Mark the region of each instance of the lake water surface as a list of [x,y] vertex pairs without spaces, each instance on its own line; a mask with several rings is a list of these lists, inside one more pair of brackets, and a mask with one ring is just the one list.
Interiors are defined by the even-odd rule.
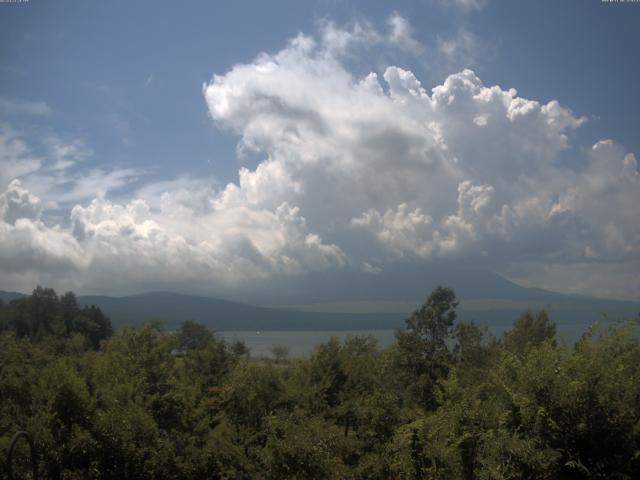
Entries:
[[[325,343],[332,337],[336,337],[342,341],[349,336],[372,336],[377,338],[379,348],[385,348],[395,342],[395,330],[328,330],[324,331],[236,331],[218,332],[226,341],[243,341],[249,349],[252,357],[268,357],[272,356],[270,349],[275,346],[284,346],[288,348],[290,357],[300,357],[309,355],[318,344]],[[588,327],[584,324],[557,324],[558,337],[571,341],[577,340]],[[499,336],[512,325],[495,325],[488,327],[489,332],[494,335]]]
[[298,357],[305,356],[311,353],[315,346],[328,342],[332,336],[343,340],[350,336],[366,336],[370,335],[376,338],[381,349],[389,346],[395,341],[394,330],[363,330],[347,331],[343,330],[337,331],[328,330],[326,331],[240,331],[218,332],[226,341],[243,341],[250,350],[250,356],[255,357],[271,356],[269,349],[274,346],[284,346],[288,348],[290,357]]

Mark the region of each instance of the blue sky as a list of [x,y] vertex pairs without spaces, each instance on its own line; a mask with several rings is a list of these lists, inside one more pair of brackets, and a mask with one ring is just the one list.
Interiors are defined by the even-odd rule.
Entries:
[[[637,117],[640,106],[640,95],[635,94],[640,73],[639,36],[640,9],[634,5],[606,5],[597,0],[551,1],[492,1],[485,8],[465,13],[436,1],[400,2],[353,2],[331,1],[301,2],[188,2],[183,8],[172,2],[88,2],[84,1],[44,2],[2,6],[0,47],[2,92],[4,96],[47,103],[57,114],[46,122],[64,134],[86,138],[96,153],[95,160],[162,170],[162,175],[177,175],[186,170],[232,182],[238,174],[234,156],[235,138],[213,129],[201,93],[201,85],[215,73],[223,73],[236,63],[248,61],[262,51],[275,52],[299,32],[314,32],[320,19],[332,19],[341,24],[363,18],[381,26],[391,12],[398,11],[413,23],[416,38],[427,43],[438,37],[453,37],[461,27],[473,32],[483,44],[471,63],[486,84],[517,88],[523,96],[544,101],[557,99],[577,113],[595,118],[582,132],[587,143],[603,137],[613,138],[634,151],[640,151]],[[418,58],[406,58],[399,66],[413,70],[428,88],[463,66],[462,62],[435,68]]]
[[[147,216],[135,214],[128,231],[152,223],[172,241],[185,229],[161,209],[162,194],[208,191],[187,205],[204,202],[222,215],[201,227],[216,230],[208,237],[185,234],[179,238],[190,248],[210,241],[222,250],[197,250],[216,266],[223,262],[231,286],[282,275],[295,277],[319,269],[361,268],[377,273],[398,259],[406,261],[414,256],[425,262],[470,262],[504,274],[524,284],[597,295],[604,290],[602,278],[615,275],[619,281],[604,292],[609,296],[638,299],[639,220],[623,208],[639,199],[636,178],[613,196],[586,189],[606,178],[618,189],[612,173],[593,166],[597,155],[636,166],[627,156],[640,153],[638,110],[640,3],[607,4],[597,0],[564,1],[432,0],[409,2],[261,2],[33,1],[0,5],[0,120],[6,131],[5,177],[0,188],[36,207],[33,229],[48,237],[45,229],[61,229],[71,235],[60,242],[51,259],[24,251],[6,272],[4,288],[24,289],[36,282],[58,281],[61,287],[87,285],[88,290],[104,290],[107,283],[96,273],[104,262],[78,233],[79,218],[92,217],[92,236],[105,225],[103,214],[113,220],[138,199],[147,203]],[[336,79],[346,71],[354,80],[374,71],[388,96],[393,87],[381,80],[390,65],[414,74],[426,92],[468,67],[486,87],[516,88],[518,97],[545,104],[556,99],[571,118],[554,132],[531,138],[531,143],[560,142],[551,152],[537,152],[530,162],[552,161],[555,170],[531,176],[546,184],[570,171],[548,194],[549,204],[539,231],[526,233],[542,247],[523,247],[516,233],[481,232],[485,225],[505,220],[501,205],[531,205],[533,200],[508,195],[481,170],[495,168],[495,177],[504,174],[505,166],[488,160],[455,175],[450,201],[440,204],[415,192],[382,200],[362,194],[361,203],[340,226],[314,207],[313,182],[327,173],[301,169],[304,153],[276,139],[285,118],[271,111],[269,125],[238,107],[237,114],[217,109],[232,86],[253,84],[249,72],[234,71],[234,66],[257,66],[262,51],[276,58],[299,33],[333,50],[323,38],[328,31],[352,34],[331,59]],[[227,203],[220,207],[229,181],[245,192],[243,208],[273,217],[280,228],[282,216],[304,223],[303,237],[318,235],[322,261],[301,260],[308,254],[275,248],[264,236],[265,224],[242,231],[242,238],[259,257],[258,268],[216,236],[222,227],[237,234],[241,230]],[[178,274],[164,286],[152,282],[159,271],[171,271],[170,253],[154,243],[150,272],[123,283],[138,291],[159,287],[216,290],[221,273]],[[268,193],[281,192],[276,200],[255,200],[239,182],[240,167],[257,174],[245,181],[259,182],[258,167],[271,158],[280,168]],[[431,112],[419,121],[446,127],[443,156],[455,151],[462,155],[504,143],[488,136],[474,145],[463,145],[455,133],[454,113],[444,119]],[[352,226],[369,226],[373,237],[367,256],[352,252],[355,239],[344,233]],[[463,220],[461,198],[468,189],[475,215],[483,201],[496,203],[492,216]],[[298,99],[254,85],[255,91],[288,106]],[[468,245],[444,223],[453,216],[466,225]],[[401,217],[426,227],[413,238],[398,226]],[[409,136],[388,151],[388,162],[410,150],[401,145]],[[396,230],[375,229],[372,208],[385,226],[385,214]],[[17,230],[0,237],[7,258]],[[13,159],[10,140],[18,140],[27,152]],[[605,202],[619,218],[585,205]],[[541,170],[531,162],[518,173],[520,179]],[[483,243],[513,252],[513,257],[501,258]],[[329,105],[345,92],[322,89]],[[63,245],[78,251],[69,259],[56,250]],[[536,223],[514,207],[522,226]],[[11,170],[17,163],[31,161],[39,167]],[[558,212],[564,212],[561,228],[550,220]],[[299,53],[302,61],[319,61],[315,54]],[[21,217],[5,213],[8,229]],[[90,210],[95,199],[103,203],[100,215]],[[294,213],[276,213],[284,201]],[[242,138],[249,141],[239,156],[237,146]],[[611,140],[597,152],[592,147],[602,140]],[[296,88],[305,88],[302,77],[293,78]],[[278,180],[290,176],[290,192]],[[118,243],[113,251],[135,251]],[[238,255],[238,263],[224,263],[228,257]],[[445,237],[457,247],[438,244]],[[350,181],[363,182],[362,171]],[[52,167],[64,159],[69,167]],[[324,116],[321,102],[314,114]],[[282,73],[287,64],[276,59]],[[436,126],[430,134],[439,142]],[[568,229],[558,240],[558,228]],[[222,78],[216,87],[213,74]]]

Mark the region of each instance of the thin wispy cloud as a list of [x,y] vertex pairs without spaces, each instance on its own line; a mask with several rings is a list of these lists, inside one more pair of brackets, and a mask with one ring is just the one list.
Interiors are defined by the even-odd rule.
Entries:
[[437,49],[448,68],[471,68],[477,65],[479,61],[478,54],[483,47],[480,41],[473,32],[465,28],[460,28],[454,35],[446,38],[438,37],[437,42]]
[[22,69],[22,68],[10,65],[0,65],[0,72],[4,74],[13,75],[23,76],[27,74],[26,70]]
[[389,35],[389,41],[401,48],[417,54],[421,53],[424,49],[424,47],[419,41],[415,39],[413,28],[407,19],[402,16],[398,12],[394,12],[388,19],[388,23],[390,28]]
[[466,13],[474,11],[480,10],[485,7],[489,0],[440,0],[444,6],[454,8]]
[[17,99],[14,98],[0,97],[0,117],[6,117],[19,115],[24,116],[49,116],[52,112],[51,108],[46,103],[39,101],[33,101]]

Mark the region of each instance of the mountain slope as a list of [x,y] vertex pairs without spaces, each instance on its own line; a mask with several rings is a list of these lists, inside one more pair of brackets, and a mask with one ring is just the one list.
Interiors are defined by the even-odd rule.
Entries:
[[4,302],[4,303],[8,303],[13,300],[25,297],[26,295],[22,293],[5,291],[0,290],[0,300]]
[[500,299],[514,301],[543,302],[578,300],[589,300],[590,297],[563,294],[537,288],[529,288],[523,287],[493,272],[467,268],[455,268],[419,263],[403,263],[388,267],[376,274],[353,270],[321,272],[313,272],[299,278],[274,278],[255,287],[222,292],[216,295],[222,297],[245,303],[267,305],[286,305],[354,301],[399,301],[422,302],[436,286],[442,285],[454,288],[458,297],[462,299]]
[[[490,325],[509,325],[525,311],[547,308],[556,323],[586,325],[606,318],[613,320],[639,316],[640,302],[601,299],[578,295],[567,295],[536,288],[524,288],[495,273],[466,269],[440,268],[436,266],[412,265],[407,264],[375,274],[350,271],[335,273],[314,273],[301,278],[279,280],[275,279],[262,285],[260,289],[237,289],[232,292],[218,292],[232,301],[208,297],[165,292],[158,292],[121,297],[101,296],[78,296],[82,305],[96,304],[111,318],[114,326],[139,324],[148,320],[161,320],[169,329],[188,319],[203,323],[218,331],[241,330],[331,330],[386,329],[401,326],[404,320],[428,295],[438,284],[453,287],[460,301],[458,318]],[[0,291],[0,299],[7,301],[21,297],[20,293]],[[341,304],[359,304],[359,309],[340,309]],[[272,308],[252,306],[257,304],[279,306]]]
[[111,319],[115,326],[139,324],[147,320],[161,320],[168,328],[174,328],[185,320],[194,320],[204,324],[218,331],[241,330],[335,330],[380,329],[395,328],[401,325],[403,316],[396,313],[385,313],[363,314],[307,312],[251,306],[246,304],[211,298],[163,292],[155,292],[125,297],[87,296],[77,297],[82,306],[93,304],[101,308]]
[[[147,320],[160,320],[169,328],[174,328],[183,321],[189,319],[198,321],[218,331],[243,330],[347,330],[396,328],[402,326],[404,320],[418,304],[403,311],[379,313],[356,313],[314,312],[280,308],[268,308],[205,297],[162,292],[124,297],[82,296],[78,300],[82,305],[94,304],[100,307],[112,320],[115,326],[139,324]],[[545,308],[549,310],[554,321],[559,324],[578,324],[586,326],[594,321],[615,320],[636,316],[640,308],[640,303],[566,297],[561,297],[562,302],[553,297],[534,301],[508,301],[491,299],[471,300],[462,300],[458,309],[460,319],[470,320],[489,325],[509,325],[525,311]]]

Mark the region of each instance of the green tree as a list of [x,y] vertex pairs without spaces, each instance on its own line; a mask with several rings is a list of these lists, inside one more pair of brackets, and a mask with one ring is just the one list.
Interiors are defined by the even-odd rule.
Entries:
[[336,337],[332,337],[329,341],[316,347],[309,361],[309,379],[312,385],[314,396],[319,402],[319,408],[324,409],[331,409],[337,406],[340,402],[343,389],[347,380],[347,377],[341,357],[341,347],[340,342]]
[[555,341],[556,329],[555,323],[551,321],[548,314],[545,310],[541,310],[535,315],[530,312],[525,313],[515,322],[513,327],[504,334],[503,339],[506,349],[516,352],[524,352],[529,348],[538,346],[547,340],[551,341]]
[[287,346],[279,345],[274,345],[269,349],[270,353],[274,356],[276,363],[281,363],[289,354],[289,349]]
[[85,335],[88,339],[94,349],[98,348],[101,342],[112,335],[113,331],[110,320],[102,312],[98,307],[93,305],[83,308],[79,315],[74,319],[74,330]]
[[113,332],[110,321],[99,308],[93,305],[80,309],[76,297],[72,292],[68,292],[60,297],[51,289],[38,286],[31,296],[15,300],[0,309],[0,324],[4,325],[0,330],[11,330],[20,337],[27,337],[34,342],[47,341],[53,348],[62,348],[62,339],[80,334],[85,337],[86,343],[96,350],[102,341],[109,337]]
[[457,303],[455,293],[452,289],[439,286],[431,294],[425,303],[419,308],[406,320],[406,328],[396,332],[397,344],[397,360],[400,370],[404,372],[407,385],[416,397],[425,408],[434,409],[437,405],[435,394],[435,387],[438,380],[446,376],[451,357],[447,342],[451,339],[453,326],[456,316]]
[[485,366],[489,359],[493,339],[487,346],[484,342],[484,337],[486,333],[486,328],[481,328],[473,322],[460,322],[455,325],[453,335],[456,342],[453,353],[457,362],[464,364],[468,368],[476,368]]
[[73,292],[68,292],[60,297],[60,305],[62,317],[65,327],[66,334],[70,335],[75,329],[76,318],[81,314],[77,299]]
[[209,343],[213,340],[213,333],[203,324],[190,320],[185,320],[180,326],[177,332],[178,337],[178,341],[180,348],[190,350],[200,350],[206,348]]
[[231,352],[237,357],[249,356],[250,352],[249,349],[243,341],[238,340],[231,342],[230,348]]

